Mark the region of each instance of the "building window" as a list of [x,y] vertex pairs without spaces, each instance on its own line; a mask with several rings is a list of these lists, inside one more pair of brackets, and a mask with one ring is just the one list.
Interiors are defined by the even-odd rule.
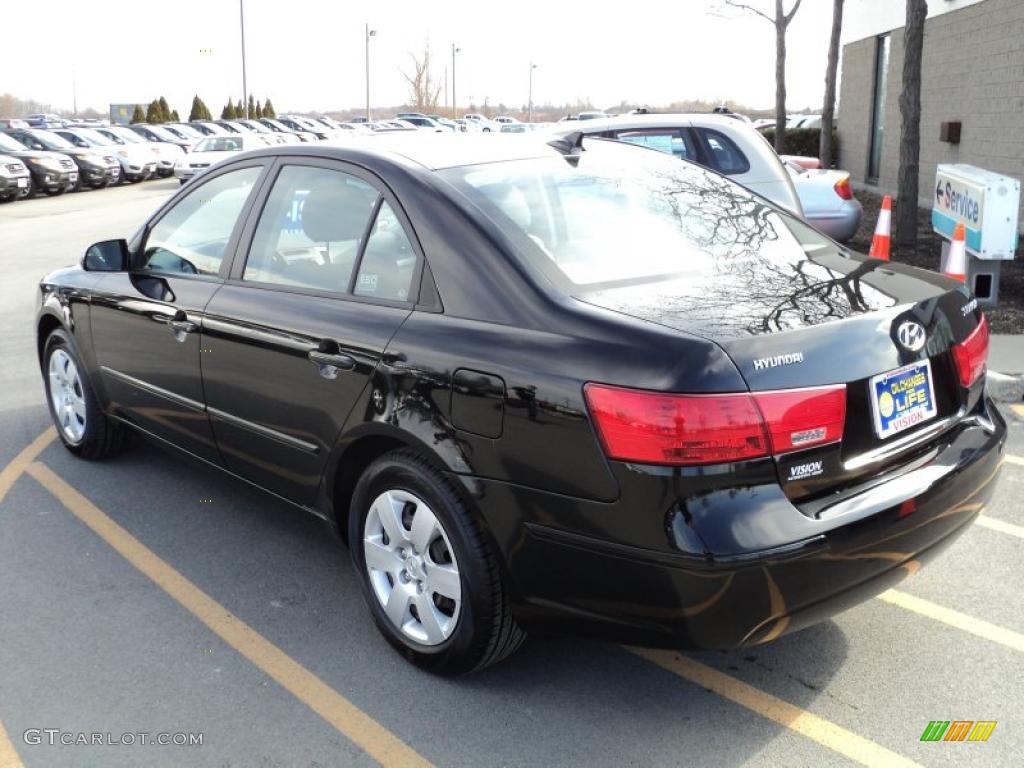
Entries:
[[885,122],[885,112],[890,50],[890,37],[888,33],[877,37],[876,42],[873,99],[870,148],[867,175],[867,183],[878,183],[880,172],[881,156],[884,142]]

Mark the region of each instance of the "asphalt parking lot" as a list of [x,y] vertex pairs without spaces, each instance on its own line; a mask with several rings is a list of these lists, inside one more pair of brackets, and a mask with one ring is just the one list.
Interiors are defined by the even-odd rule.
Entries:
[[[43,398],[32,325],[36,282],[48,270],[74,262],[92,241],[128,235],[177,186],[173,180],[0,206],[0,322],[6,332],[0,338],[0,766],[251,766],[420,765],[457,766],[1020,765],[1024,759],[1024,568],[1024,406],[1003,408],[1011,427],[1001,484],[979,521],[949,549],[896,589],[833,619],[765,646],[732,652],[676,653],[639,651],[572,638],[534,637],[512,659],[474,676],[452,680],[434,678],[398,658],[373,627],[341,545],[315,520],[236,481],[137,439],[113,462],[89,463],[75,459],[53,438]],[[997,721],[986,742],[920,742],[925,727],[932,721]],[[201,735],[202,744],[153,744],[159,734]],[[102,733],[104,744],[61,744],[60,734],[89,735]]]

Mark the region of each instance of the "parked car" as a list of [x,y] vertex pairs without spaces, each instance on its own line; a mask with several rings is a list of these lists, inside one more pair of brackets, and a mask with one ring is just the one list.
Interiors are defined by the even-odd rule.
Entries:
[[94,149],[101,152],[113,154],[120,164],[120,175],[122,180],[130,182],[138,182],[155,176],[157,171],[157,161],[152,151],[143,145],[120,143],[109,136],[89,128],[73,128],[69,127],[52,131],[77,148]]
[[433,119],[425,116],[413,115],[405,115],[399,114],[396,119],[400,122],[407,123],[420,130],[438,133],[446,133],[448,129]]
[[576,120],[582,121],[607,118],[611,116],[602,111],[581,111],[576,115]]
[[297,131],[289,127],[274,118],[262,118],[258,121],[268,128],[268,129],[285,137],[293,137],[288,139],[289,143],[308,142],[312,142],[317,140],[315,134],[307,131]]
[[534,129],[532,124],[524,123],[516,121],[516,122],[505,123],[501,125],[500,133],[514,133],[518,134],[530,132]]
[[37,128],[46,129],[66,126],[66,120],[58,115],[50,113],[36,113],[25,117],[24,120],[30,128]]
[[260,121],[253,119],[240,119],[236,121],[247,128],[252,132],[263,136],[272,144],[285,144],[300,143],[301,140],[295,134],[289,133],[284,133],[273,130]]
[[182,157],[175,166],[174,173],[182,185],[205,172],[213,166],[243,151],[264,148],[278,144],[273,137],[257,133],[205,137],[198,143],[191,153]]
[[174,144],[178,146],[185,152],[189,151],[199,139],[184,138],[161,125],[139,123],[126,126],[148,141]]
[[845,171],[821,169],[807,169],[788,161],[786,167],[792,178],[801,203],[804,219],[818,230],[839,242],[847,242],[857,233],[862,214],[862,206],[852,193],[849,173]]
[[79,177],[77,165],[71,157],[63,153],[29,149],[23,144],[4,132],[0,132],[0,153],[16,158],[26,165],[30,173],[30,195],[40,191],[48,195],[59,195],[74,189],[78,183]]
[[79,148],[60,136],[48,130],[31,128],[33,129],[10,129],[6,133],[31,150],[59,152],[73,159],[78,169],[77,189],[85,188],[98,189],[117,182],[120,178],[121,168],[116,156],[105,148]]
[[372,620],[404,658],[442,674],[477,670],[515,651],[529,629],[583,632],[637,645],[725,648],[767,642],[863,601],[912,573],[967,529],[991,497],[1004,458],[1007,424],[984,390],[988,324],[965,284],[937,273],[849,253],[795,217],[719,174],[620,142],[439,136],[414,133],[356,143],[269,147],[222,162],[167,201],[126,240],[96,242],[78,265],[43,277],[35,328],[46,398],[58,437],[73,455],[95,461],[116,452],[130,427],[307,509],[343,534]]
[[800,129],[821,128],[821,115],[791,115],[787,117],[787,129]]
[[325,140],[332,138],[333,134],[332,130],[316,123],[309,119],[302,116],[294,115],[278,115],[276,119],[288,127],[296,131],[306,131],[314,134],[318,140]]
[[0,120],[0,130],[16,128],[29,128],[31,127],[25,119],[17,118],[4,118]]
[[184,140],[189,142],[193,146],[204,137],[205,134],[190,124],[176,123],[164,123],[160,126],[165,130]]
[[4,154],[0,150],[0,202],[6,202],[30,195],[31,190],[31,175],[26,165],[16,157]]
[[821,168],[820,159],[816,157],[793,155],[786,155],[784,154],[779,157],[785,163],[792,163],[804,169],[813,170]]
[[161,141],[150,141],[138,133],[123,126],[112,126],[105,128],[98,128],[97,132],[112,139],[115,143],[123,145],[140,145],[150,151],[156,163],[156,174],[160,177],[166,177],[171,175],[176,162],[185,152],[179,144]]
[[238,134],[253,133],[253,132],[249,127],[242,124],[238,121],[232,120],[219,120],[214,123],[230,133]]
[[681,114],[622,115],[617,117],[589,119],[560,124],[551,131],[553,135],[566,135],[573,133],[611,138],[655,149],[698,164],[727,176],[797,215],[802,215],[800,204],[792,179],[774,150],[763,137],[747,123],[723,115],[696,113]]
[[520,121],[510,116],[498,116],[494,118],[494,122],[498,123],[500,125],[519,123]]
[[477,125],[481,132],[497,132],[500,126],[481,114],[477,113],[470,113],[463,116],[464,120],[471,121]]
[[454,122],[457,124],[459,132],[481,132],[482,128],[481,124],[477,121],[464,118],[457,118]]
[[188,123],[204,136],[217,135],[224,135],[230,132],[225,129],[225,128],[211,121],[193,121]]

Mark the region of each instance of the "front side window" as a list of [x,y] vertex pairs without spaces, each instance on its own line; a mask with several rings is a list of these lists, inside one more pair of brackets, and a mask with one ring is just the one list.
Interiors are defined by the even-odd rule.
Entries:
[[242,280],[339,293],[348,293],[351,278],[378,196],[374,187],[354,176],[337,170],[304,166],[286,166],[280,172],[264,207],[252,243]]
[[218,275],[226,253],[227,247],[240,215],[256,181],[263,170],[261,165],[233,171],[220,175],[193,189],[175,204],[157,223],[147,237],[138,268],[144,270],[164,273],[194,275]]
[[615,133],[615,138],[622,141],[654,149],[672,155],[677,158],[689,160],[694,159],[695,154],[687,139],[686,135],[680,128],[654,128],[650,129],[621,130]]

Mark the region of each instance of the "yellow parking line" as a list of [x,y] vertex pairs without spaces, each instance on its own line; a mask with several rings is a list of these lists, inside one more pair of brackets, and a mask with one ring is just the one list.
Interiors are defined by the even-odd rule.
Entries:
[[44,464],[33,462],[25,470],[80,520],[122,556],[223,640],[382,765],[399,768],[428,767],[430,763],[396,736],[201,590],[109,517]]
[[0,768],[23,768],[23,764],[20,758],[8,736],[2,722],[0,722]]
[[0,471],[0,503],[4,500],[7,493],[24,471],[53,440],[56,436],[55,430],[50,427],[29,444],[9,463]]
[[1024,457],[1021,457],[1010,454],[1006,454],[1005,458],[1006,462],[1017,465],[1024,466]]
[[1020,538],[1024,538],[1024,527],[1009,523],[984,515],[979,515],[976,521],[978,525],[1003,533]]
[[1024,652],[1024,635],[1016,632],[984,621],[901,591],[890,589],[877,596],[881,600],[940,622],[982,638],[1005,646],[1017,651]]
[[628,647],[629,651],[685,679],[709,690],[763,717],[773,721],[829,749],[865,766],[921,767],[917,763],[857,734],[724,673],[673,651],[667,651]]
[[1009,407],[1019,416],[1024,417],[1024,405],[1014,404]]

